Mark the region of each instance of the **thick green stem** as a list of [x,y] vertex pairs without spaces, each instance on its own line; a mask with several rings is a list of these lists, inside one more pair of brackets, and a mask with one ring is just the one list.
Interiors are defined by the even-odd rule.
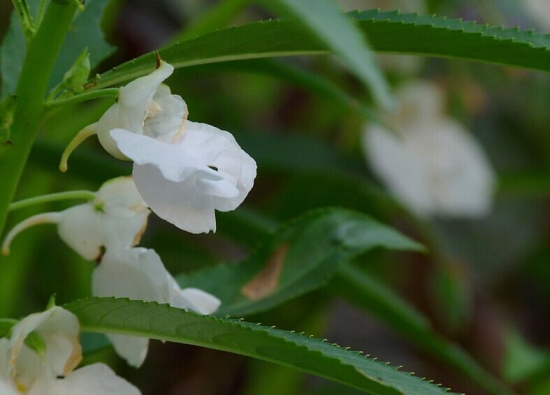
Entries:
[[11,140],[5,144],[6,146],[0,157],[0,180],[2,184],[0,190],[0,234],[4,227],[9,206],[14,196],[20,178],[43,116],[46,91],[51,72],[77,7],[72,3],[68,4],[60,4],[53,0],[49,5],[45,13],[42,23],[28,47],[25,59],[16,90],[16,105],[11,132]]

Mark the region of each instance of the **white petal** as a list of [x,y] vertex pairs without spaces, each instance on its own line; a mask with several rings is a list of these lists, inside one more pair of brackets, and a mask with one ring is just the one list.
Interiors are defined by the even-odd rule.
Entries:
[[439,117],[444,113],[445,97],[441,89],[434,83],[428,81],[416,80],[403,85],[396,94],[399,105],[399,125],[404,126],[412,122],[419,122]]
[[[124,250],[107,250],[99,265],[94,271],[92,279],[92,292],[94,296],[107,297],[114,296],[163,303],[169,303],[172,290],[170,277],[159,257],[154,251],[141,248],[135,248]],[[108,335],[117,353],[128,361],[131,366],[139,367],[143,362],[147,352],[148,339],[123,335]]]
[[188,112],[186,103],[180,96],[170,94],[170,89],[165,85],[161,85],[155,94],[154,99],[155,103],[158,107],[158,113],[151,117],[146,119],[144,125],[144,135],[148,136],[163,142],[170,143],[180,136],[184,132]]
[[477,217],[487,214],[491,209],[495,179],[493,171],[481,147],[463,127],[452,119],[441,114],[444,98],[435,84],[424,82],[414,82],[403,87],[397,95],[402,106],[402,113],[394,120],[399,138],[384,130],[376,127],[370,127],[365,131],[363,139],[364,148],[373,171],[378,175],[397,199],[421,216],[431,215]]
[[118,377],[107,365],[100,363],[89,365],[75,371],[63,379],[56,379],[54,387],[55,395],[139,395],[140,391],[134,386],[122,378]]
[[81,359],[81,348],[78,340],[79,328],[79,324],[75,315],[70,312],[59,307],[54,307],[44,312],[33,314],[27,317],[22,320],[12,328],[10,362],[15,370],[15,363],[23,347],[25,339],[30,333],[34,331],[44,340],[46,347],[46,359],[45,363],[50,371],[55,375],[65,375],[76,367]]
[[138,368],[142,365],[147,355],[149,342],[149,339],[130,335],[106,334],[107,337],[112,344],[117,354],[124,358],[129,365]]
[[94,270],[92,281],[93,295],[103,297],[127,297],[131,299],[138,299],[163,303],[169,303],[171,288],[170,276],[159,257],[154,250],[142,248],[123,249],[108,249],[102,258],[100,263]]
[[1,377],[0,380],[0,394],[5,395],[19,395],[15,388],[13,386],[10,381],[4,381]]
[[29,394],[38,393],[38,390],[32,391],[33,388],[44,387],[48,387],[48,378],[52,379],[55,375],[50,368],[40,356],[33,350],[28,347],[24,344],[21,348],[16,360],[14,367],[11,372],[11,377],[15,386],[21,390],[30,390]]
[[218,181],[223,185],[227,185],[226,180],[217,172],[200,163],[190,156],[178,149],[178,146],[160,142],[145,136],[138,136],[119,129],[110,132],[121,150],[135,161],[133,174],[136,185],[142,197],[157,215],[184,230],[194,233],[208,232],[210,230],[215,230],[214,197],[204,192],[201,188],[199,181],[204,179]]
[[9,339],[5,338],[0,338],[0,382],[10,382],[9,376],[10,374],[10,368],[9,364],[10,354],[10,343]]
[[98,122],[97,132],[99,141],[108,152],[119,159],[127,159],[119,151],[109,135],[109,131],[115,128],[122,128],[134,133],[143,134],[143,129],[145,120],[150,109],[150,105],[156,90],[165,79],[173,73],[173,67],[165,62],[161,62],[160,67],[148,75],[137,79],[120,89],[119,96],[117,102],[107,110]]
[[524,0],[522,3],[529,14],[535,21],[538,24],[545,29],[550,29],[550,5],[547,0]]
[[179,286],[174,289],[174,293],[171,304],[175,307],[183,308],[192,311],[205,315],[214,313],[219,308],[221,301],[213,295],[199,289],[191,288],[180,289]]
[[61,238],[72,248],[87,260],[93,260],[99,257],[102,246],[109,248],[126,248],[134,246],[138,241],[147,223],[147,218],[150,212],[139,194],[131,177],[119,177],[104,183],[97,193],[97,199],[93,202],[72,207],[62,212],[59,220],[58,231]]
[[481,148],[461,125],[451,120],[442,120],[431,125],[434,131],[429,137],[429,141],[424,141],[424,145],[430,147],[428,151],[424,157],[429,168],[430,186],[434,198],[435,210],[441,215],[459,217],[478,217],[488,214],[491,208],[495,181],[494,173]]
[[[220,301],[212,295],[198,289],[189,288],[182,291],[171,275],[165,268],[160,258],[153,249],[133,248],[124,250],[107,250],[99,265],[94,271],[92,281],[93,295],[103,297],[123,297],[169,304],[175,307],[184,308],[203,314],[210,314],[218,308]],[[147,352],[148,339],[125,335],[109,334],[108,336],[118,354],[127,360],[130,365],[138,367],[143,363]]]
[[197,186],[200,176],[194,175],[178,183],[165,179],[159,168],[153,165],[142,165],[134,164],[133,175],[140,192],[152,210],[161,218],[171,223],[181,229],[193,233],[202,233],[216,230],[214,203],[214,196],[206,194]]
[[215,221],[214,210],[229,211],[240,205],[252,187],[256,172],[256,162],[239,147],[231,134],[208,125],[189,122],[187,128],[181,139],[175,144],[167,144],[142,136],[135,135],[121,129],[111,130],[111,135],[117,143],[120,150],[128,157],[134,160],[134,180],[140,193],[149,206],[157,215],[184,230],[194,233],[208,232],[215,229]]
[[[140,165],[153,164],[162,172],[163,177],[170,181],[177,182],[183,181],[188,177],[197,173],[202,177],[221,180],[223,178],[205,165],[197,161],[190,155],[178,149],[176,145],[164,143],[146,136],[135,135],[123,129],[115,129],[111,131],[111,135],[117,143],[119,149],[136,163]],[[134,177],[138,190],[142,195],[140,187]]]
[[122,87],[119,95],[118,104],[123,107],[132,111],[137,108],[145,108],[148,102],[153,96],[160,85],[173,73],[174,67],[166,62],[161,61],[160,66],[148,75],[138,78],[131,82],[126,86]]
[[148,211],[147,206],[143,200],[136,187],[132,177],[119,177],[110,180],[104,183],[97,192],[98,199],[104,202],[103,211],[111,215],[122,217],[131,217],[143,212]]
[[230,211],[235,209],[242,203],[253,186],[257,168],[256,163],[237,143],[234,138],[229,132],[221,130],[210,125],[201,123],[197,123],[188,121],[186,130],[182,138],[177,144],[184,151],[206,165],[217,168],[219,173],[227,180],[229,180],[235,185],[239,192],[237,196],[230,198],[214,198],[215,209],[221,211]]
[[366,153],[369,164],[373,171],[399,201],[418,215],[424,217],[429,215],[433,209],[433,201],[426,180],[426,167],[421,158],[416,156],[407,149],[403,140],[388,131],[376,126],[370,126],[362,135],[363,148]]
[[101,214],[94,209],[91,204],[85,204],[72,207],[63,212],[58,225],[58,231],[60,238],[86,260],[94,260],[100,255],[101,251],[100,247],[103,245],[104,237],[102,223],[99,217]]

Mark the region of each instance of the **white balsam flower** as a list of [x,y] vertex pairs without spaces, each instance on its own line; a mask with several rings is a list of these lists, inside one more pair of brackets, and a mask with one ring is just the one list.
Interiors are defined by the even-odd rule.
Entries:
[[216,231],[215,211],[232,211],[241,204],[251,189],[256,175],[256,163],[238,144],[230,133],[205,124],[195,123],[187,121],[188,110],[181,96],[172,95],[169,88],[161,83],[173,73],[173,67],[160,59],[158,68],[149,75],[139,78],[121,88],[117,102],[107,110],[98,122],[83,129],[68,146],[63,156],[60,168],[66,171],[66,161],[71,151],[86,137],[97,134],[101,144],[113,157],[134,161],[133,175],[139,191],[150,208],[160,217],[181,229],[193,233]]
[[171,75],[174,69],[170,64],[160,60],[159,67],[149,75],[137,79],[120,89],[117,102],[107,110],[97,123],[97,132],[100,143],[113,156],[120,159],[128,159],[128,157],[119,151],[117,144],[110,135],[110,131],[117,128],[123,129],[135,134],[147,136],[166,143],[172,143],[183,133],[188,113],[186,104],[180,96],[171,94],[170,88],[161,83]]
[[2,248],[4,254],[9,253],[9,247],[14,237],[23,230],[34,225],[46,223],[54,223],[58,225],[58,232],[61,238],[65,242],[85,259],[90,260],[97,259],[101,253],[101,247],[124,248],[132,247],[138,243],[147,223],[147,218],[150,212],[138,191],[131,177],[120,177],[105,182],[97,192],[96,197],[93,201],[75,206],[61,212],[44,213],[31,217],[14,227],[5,238]]
[[187,128],[182,137],[173,144],[167,144],[146,136],[134,134],[122,129],[111,130],[111,135],[123,153],[134,160],[133,176],[137,187],[147,204],[158,216],[180,228],[192,233],[216,231],[215,211],[232,211],[241,204],[252,187],[256,173],[256,165],[254,160],[240,148],[231,134],[206,124],[187,122]]
[[[190,310],[202,314],[210,314],[216,311],[220,304],[220,300],[213,296],[201,290],[193,288],[181,289],[174,279],[164,266],[160,258],[154,250],[142,248],[133,248],[131,249],[123,249],[107,250],[98,266],[94,271],[92,281],[92,295],[100,297],[125,297],[133,299],[169,304],[174,307]],[[146,357],[149,339],[124,335],[115,335],[107,334],[117,352],[132,366],[139,367]]]
[[[10,339],[0,339],[0,394],[13,395],[13,394],[38,395],[139,395],[140,391],[125,380],[115,375],[113,371],[104,364],[98,363],[74,370],[82,358],[80,345],[78,340],[79,330],[79,324],[75,315],[70,312],[59,307],[54,307],[42,313],[33,314],[23,319],[12,328]],[[35,333],[43,340],[43,349],[39,351],[33,350],[25,344],[25,340],[31,332]]]
[[402,87],[397,96],[401,111],[390,121],[397,135],[377,125],[369,125],[365,129],[361,138],[368,162],[373,171],[382,181],[393,195],[413,212],[422,217],[437,215],[451,217],[478,217],[488,214],[491,210],[495,181],[495,176],[491,166],[482,148],[463,126],[454,120],[442,114],[444,99],[443,95],[435,84],[427,82],[415,82]]

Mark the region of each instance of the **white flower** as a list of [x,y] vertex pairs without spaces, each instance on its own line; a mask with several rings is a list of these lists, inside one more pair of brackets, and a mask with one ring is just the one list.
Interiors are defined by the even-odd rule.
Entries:
[[97,192],[94,201],[72,207],[61,212],[44,213],[31,217],[14,227],[5,238],[2,248],[4,254],[9,253],[9,246],[14,237],[23,230],[34,225],[46,223],[57,223],[60,237],[72,248],[87,260],[93,260],[100,256],[102,247],[124,248],[131,247],[137,244],[147,224],[147,217],[150,212],[139,194],[131,177],[121,177],[106,181]]
[[147,204],[157,215],[178,227],[192,233],[208,232],[216,229],[215,211],[232,211],[240,205],[252,187],[256,173],[256,165],[254,160],[240,148],[231,134],[206,124],[187,122],[187,127],[183,136],[173,144],[167,144],[145,136],[134,134],[122,129],[114,129],[111,134],[119,149],[127,156],[134,160],[133,176],[137,187]]
[[[160,258],[154,250],[142,248],[107,250],[100,263],[94,271],[92,281],[92,292],[94,296],[105,297],[123,297],[169,304],[174,307],[190,310],[202,314],[210,314],[217,310],[220,304],[219,299],[203,291],[193,288],[181,289],[174,279],[165,268]],[[138,367],[143,363],[147,353],[148,339],[124,335],[115,335],[107,334],[118,354],[125,358],[130,365]]]
[[538,24],[546,30],[550,29],[550,3],[546,0],[525,0],[521,3],[523,3],[526,10],[529,14],[535,21]]
[[396,130],[397,135],[379,126],[370,125],[365,128],[362,140],[369,164],[394,196],[419,216],[436,215],[458,217],[476,217],[486,215],[491,209],[495,178],[493,171],[481,147],[467,131],[457,122],[442,114],[443,95],[436,85],[428,82],[415,82],[403,87],[397,94],[401,111],[390,122]]
[[116,158],[134,160],[134,177],[139,191],[148,205],[157,215],[184,230],[194,233],[215,231],[215,211],[230,211],[238,207],[251,189],[256,175],[256,162],[242,150],[230,133],[205,124],[187,122],[187,108],[181,96],[172,95],[168,87],[161,84],[173,71],[173,66],[159,60],[158,68],[150,74],[137,79],[121,89],[117,102],[107,110],[98,122],[83,129],[68,146],[62,158],[60,169],[65,172],[68,155],[86,137],[96,134],[104,148]]
[[188,113],[184,100],[179,95],[172,95],[169,87],[160,84],[172,74],[174,67],[163,61],[160,61],[159,67],[149,75],[137,79],[120,89],[117,103],[110,107],[97,123],[97,132],[100,143],[110,154],[120,159],[128,159],[128,157],[121,153],[109,133],[113,129],[120,128],[136,134],[150,137],[166,143],[172,143],[183,133]]
[[[110,368],[102,364],[89,365],[73,372],[81,359],[81,348],[78,340],[79,324],[75,315],[59,307],[54,307],[44,312],[30,315],[22,320],[11,329],[11,339],[0,339],[0,390],[2,395],[24,394],[31,395],[138,395],[141,393],[133,385],[115,375]],[[34,350],[26,345],[25,341],[32,331],[43,341],[42,350]]]

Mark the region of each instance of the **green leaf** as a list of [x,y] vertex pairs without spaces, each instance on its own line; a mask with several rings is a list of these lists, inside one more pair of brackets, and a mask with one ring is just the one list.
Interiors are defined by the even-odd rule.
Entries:
[[[77,13],[67,34],[62,48],[53,70],[49,84],[50,88],[56,85],[63,80],[64,73],[69,70],[84,48],[88,48],[90,55],[90,63],[92,69],[113,52],[113,48],[105,41],[99,25],[102,14],[109,0],[87,0],[85,11]],[[23,63],[27,45],[24,33],[16,14],[12,13],[9,28],[0,49],[0,72],[2,76],[2,97],[14,93]]]
[[421,379],[399,371],[395,368],[319,339],[237,320],[216,318],[197,314],[165,305],[125,299],[103,298],[90,298],[70,303],[64,307],[77,315],[83,331],[125,334],[206,347],[235,353],[291,367],[351,386],[373,394],[390,395],[406,394],[415,395],[430,395],[445,394],[446,390]]
[[18,323],[18,321],[14,319],[4,318],[0,318],[0,339],[9,335],[12,327]]
[[100,27],[101,18],[109,0],[86,0],[84,12],[78,12],[68,33],[58,58],[54,67],[50,81],[50,88],[56,85],[63,80],[64,75],[71,67],[85,48],[87,48],[89,53],[90,66],[92,70],[104,59],[114,52],[114,48],[105,41],[104,35]]
[[3,98],[9,94],[13,95],[15,93],[17,82],[24,58],[27,44],[24,32],[19,19],[15,12],[12,12],[9,28],[4,37],[0,51],[0,71],[2,83],[1,96]]
[[[510,389],[505,386],[459,346],[437,333],[427,318],[413,306],[403,299],[391,289],[365,272],[347,262],[341,262],[337,271],[329,284],[332,290],[401,333],[408,339],[442,360],[480,385],[491,393],[500,395],[511,394]],[[236,237],[238,241],[243,242],[250,240],[256,244],[259,235],[264,235],[276,226],[276,221],[268,221],[259,215],[252,212],[246,213],[245,220],[240,219],[243,209],[230,213],[224,214],[231,217],[226,219],[228,225],[223,224],[217,231],[226,233],[228,237],[234,237],[234,226],[238,221],[240,234]],[[327,189],[342,191],[346,196],[353,194],[340,186],[334,186],[325,181],[316,181]],[[257,217],[254,222],[249,217]]]
[[378,103],[387,108],[391,108],[394,104],[391,99],[388,86],[382,74],[376,64],[373,55],[368,46],[365,38],[354,24],[354,22],[339,10],[334,1],[330,0],[278,0],[263,2],[273,8],[282,10],[288,15],[297,19],[317,38],[322,42],[335,54],[340,56],[344,63],[363,83],[371,92]]
[[[458,58],[528,68],[550,72],[550,36],[515,29],[506,29],[499,27],[482,26],[475,23],[442,17],[428,16],[371,10],[359,13],[353,13],[348,15],[357,21],[362,32],[367,35],[372,48],[377,51],[405,53],[427,56]],[[311,36],[307,30],[296,22],[275,20],[258,22],[219,31],[163,48],[159,52],[162,58],[176,67],[186,67],[203,64],[260,58],[305,55],[315,55],[331,53],[329,47]],[[95,89],[116,85],[149,73],[156,67],[156,54],[150,53],[132,61],[127,62],[91,81]]]
[[316,210],[280,227],[266,238],[255,252],[243,262],[233,265],[221,265],[195,272],[179,280],[181,287],[192,286],[202,289],[213,294],[222,300],[218,315],[248,315],[272,308],[296,297],[325,285],[338,269],[340,263],[376,247],[404,250],[423,250],[420,245],[388,227],[361,213],[336,208]]
[[385,52],[393,52],[415,54],[427,56],[447,57],[479,61],[528,68],[545,71],[550,71],[550,35],[544,34],[537,34],[532,31],[522,31],[517,28],[504,28],[500,26],[479,25],[474,21],[465,21],[432,15],[400,14],[396,11],[381,12],[376,10],[370,10],[350,15],[359,22],[363,31],[368,35],[375,50]]
[[363,271],[349,264],[343,264],[330,285],[333,290],[353,303],[400,332],[406,337],[441,359],[477,383],[491,393],[496,395],[513,394],[511,390],[489,373],[474,359],[460,347],[437,333],[424,315],[385,285],[376,280]]
[[513,330],[508,329],[505,338],[505,351],[503,361],[503,374],[510,382],[515,383],[526,380],[540,373],[548,370],[550,366],[550,352],[537,349],[526,341],[521,335]]
[[331,105],[346,110],[352,110],[366,118],[377,123],[386,128],[391,130],[391,126],[387,125],[381,118],[377,112],[364,102],[357,99],[348,93],[339,86],[320,75],[312,74],[309,70],[303,69],[290,62],[277,61],[272,59],[252,59],[250,60],[236,61],[221,63],[214,63],[207,65],[193,66],[181,69],[190,74],[198,74],[228,72],[251,73],[262,74],[277,78],[295,86],[302,88],[312,93],[329,100]]

